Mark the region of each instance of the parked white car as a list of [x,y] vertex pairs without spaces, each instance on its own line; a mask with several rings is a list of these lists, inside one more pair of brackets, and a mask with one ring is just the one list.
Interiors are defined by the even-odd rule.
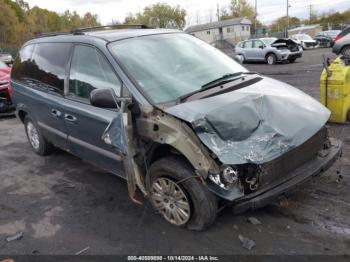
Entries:
[[291,39],[298,43],[304,50],[307,49],[313,48],[317,47],[317,41],[314,40],[310,35],[304,34],[296,34],[291,36],[290,35],[290,40]]

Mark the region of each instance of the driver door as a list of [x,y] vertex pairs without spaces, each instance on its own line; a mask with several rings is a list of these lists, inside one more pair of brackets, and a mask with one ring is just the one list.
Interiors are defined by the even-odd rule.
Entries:
[[83,45],[76,45],[72,56],[69,77],[64,114],[64,118],[68,133],[68,142],[70,151],[79,157],[117,175],[124,177],[124,170],[119,149],[107,144],[101,138],[105,130],[109,124],[114,118],[121,114],[118,109],[111,109],[99,108],[91,105],[89,99],[91,91],[98,88],[112,88],[118,97],[120,94],[121,86],[121,82],[106,58],[94,47]]

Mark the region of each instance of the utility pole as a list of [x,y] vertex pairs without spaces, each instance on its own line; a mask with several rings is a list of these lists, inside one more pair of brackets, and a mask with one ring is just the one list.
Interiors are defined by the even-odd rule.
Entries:
[[255,19],[254,23],[255,21],[254,29],[255,38],[257,35],[257,0],[255,0],[255,18],[254,21]]
[[313,5],[310,4],[309,7],[310,14],[309,15],[309,25],[311,25],[312,13],[312,9]]
[[219,22],[220,20],[220,13],[219,4],[217,4],[217,18]]
[[289,4],[289,0],[287,0],[287,7],[286,12],[287,24],[286,31],[285,35],[287,39],[288,38],[288,34],[289,24],[289,9],[290,5]]

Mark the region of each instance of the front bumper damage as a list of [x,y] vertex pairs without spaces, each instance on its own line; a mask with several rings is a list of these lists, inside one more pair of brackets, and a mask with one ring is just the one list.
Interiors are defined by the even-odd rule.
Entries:
[[293,190],[299,185],[315,176],[319,175],[327,170],[342,154],[342,141],[330,137],[331,145],[327,150],[322,150],[318,156],[302,165],[291,172],[286,176],[284,180],[279,180],[272,183],[269,186],[248,195],[246,195],[231,202],[233,205],[233,209],[235,213],[240,213],[252,209],[256,209],[265,206],[282,195]]
[[293,52],[285,54],[280,54],[279,61],[284,61],[300,58],[302,57],[302,52]]

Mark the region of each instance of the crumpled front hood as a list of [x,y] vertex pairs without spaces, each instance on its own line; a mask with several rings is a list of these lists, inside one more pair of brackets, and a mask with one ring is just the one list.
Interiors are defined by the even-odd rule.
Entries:
[[237,164],[252,163],[261,164],[272,160],[307,141],[323,127],[329,118],[330,111],[313,98],[293,87],[279,81],[264,77],[261,81],[246,87],[224,94],[208,98],[180,104],[166,109],[165,111],[170,114],[190,123],[200,139],[208,148],[214,152],[223,164]]

